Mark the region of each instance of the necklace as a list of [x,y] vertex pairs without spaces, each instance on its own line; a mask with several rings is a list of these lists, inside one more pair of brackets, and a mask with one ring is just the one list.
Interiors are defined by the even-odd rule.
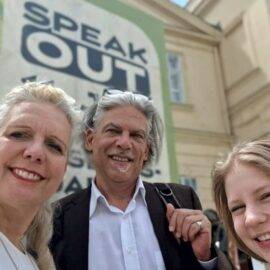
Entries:
[[[0,241],[6,252],[6,254],[7,254],[15,269],[16,270],[20,270],[14,259],[8,249],[5,243],[0,236]],[[30,257],[23,244],[20,241],[20,246],[23,251],[23,252],[30,262],[33,267],[34,270],[37,270],[36,265],[34,263],[32,258]]]

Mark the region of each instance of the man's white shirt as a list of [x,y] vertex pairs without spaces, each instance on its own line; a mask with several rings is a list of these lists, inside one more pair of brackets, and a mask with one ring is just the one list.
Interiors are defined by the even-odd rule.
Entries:
[[138,180],[133,198],[124,212],[113,206],[109,205],[105,197],[100,193],[93,180],[92,184],[90,205],[89,242],[89,269],[115,270],[137,270],[150,269],[165,270],[164,262],[148,211],[145,199],[145,189],[141,179]]

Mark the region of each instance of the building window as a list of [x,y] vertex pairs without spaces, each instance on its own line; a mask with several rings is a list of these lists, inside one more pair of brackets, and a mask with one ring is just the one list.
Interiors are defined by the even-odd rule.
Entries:
[[168,70],[169,81],[170,93],[171,100],[172,102],[180,104],[185,102],[184,88],[183,77],[182,60],[181,56],[177,54],[172,52],[168,52],[167,56]]
[[181,176],[180,179],[180,181],[179,182],[184,185],[187,185],[193,188],[194,191],[197,191],[197,183],[195,178],[185,176]]

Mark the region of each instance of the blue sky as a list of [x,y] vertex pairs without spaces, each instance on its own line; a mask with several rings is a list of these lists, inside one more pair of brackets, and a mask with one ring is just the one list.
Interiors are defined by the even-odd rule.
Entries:
[[170,0],[173,2],[181,6],[185,6],[188,1],[189,0]]

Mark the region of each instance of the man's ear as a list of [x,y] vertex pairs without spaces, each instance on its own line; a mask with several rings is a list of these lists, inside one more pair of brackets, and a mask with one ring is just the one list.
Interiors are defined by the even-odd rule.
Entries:
[[85,131],[85,137],[84,135],[85,139],[84,144],[86,150],[90,152],[92,152],[93,135],[94,131],[93,133],[93,129],[89,128]]

